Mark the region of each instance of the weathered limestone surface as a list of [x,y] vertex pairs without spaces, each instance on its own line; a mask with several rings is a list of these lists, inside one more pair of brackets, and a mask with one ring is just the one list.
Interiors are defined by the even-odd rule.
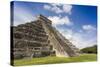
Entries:
[[13,27],[13,44],[14,50],[13,48],[14,53],[13,51],[14,58],[18,58],[31,57],[42,57],[51,55],[55,55],[60,57],[61,56],[67,57],[78,56],[79,52],[79,50],[68,40],[64,37],[53,27],[52,26],[52,21],[51,21],[45,17],[41,15],[39,15],[38,18],[38,20],[30,22],[25,24],[21,24],[15,27]]

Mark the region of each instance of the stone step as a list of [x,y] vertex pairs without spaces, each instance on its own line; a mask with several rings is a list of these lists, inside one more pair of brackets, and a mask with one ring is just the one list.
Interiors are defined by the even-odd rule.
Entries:
[[17,33],[23,36],[24,35],[28,35],[40,37],[47,37],[47,34],[46,33],[38,32],[28,32],[20,31],[16,31],[12,34],[16,34]]
[[25,33],[17,31],[15,32],[14,33],[14,37],[17,38],[19,37],[19,39],[36,39],[43,40],[47,40],[48,38],[48,37],[45,33],[46,36],[44,38],[42,34],[42,36],[32,35]]
[[17,48],[17,46],[22,47],[26,47],[27,45],[34,46],[45,46],[49,44],[48,41],[42,42],[44,41],[34,41],[22,39],[14,39],[14,43]]

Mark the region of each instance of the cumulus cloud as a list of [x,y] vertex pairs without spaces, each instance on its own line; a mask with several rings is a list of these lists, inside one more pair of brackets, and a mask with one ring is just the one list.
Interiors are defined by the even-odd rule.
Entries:
[[72,6],[70,5],[63,5],[63,12],[71,14]]
[[83,28],[85,30],[89,31],[96,30],[96,28],[94,26],[90,25],[83,25],[82,29]]
[[68,5],[56,4],[51,4],[47,5],[44,5],[44,9],[54,12],[58,14],[59,13],[66,13],[71,14],[72,6],[73,5]]
[[63,25],[64,24],[68,25],[72,25],[72,22],[70,20],[68,16],[60,17],[62,16],[49,16],[48,18],[51,20],[54,26],[59,25]]
[[62,10],[58,7],[55,5],[52,6],[48,5],[44,5],[44,9],[49,10],[56,13],[62,13]]
[[51,9],[51,6],[49,5],[44,5],[44,8],[47,10]]

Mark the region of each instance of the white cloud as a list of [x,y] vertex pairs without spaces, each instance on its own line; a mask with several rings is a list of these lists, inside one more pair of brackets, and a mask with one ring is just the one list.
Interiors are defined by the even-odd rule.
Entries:
[[62,13],[62,10],[58,7],[57,6],[52,4],[52,6],[50,5],[44,5],[44,9],[49,10],[56,13]]
[[51,9],[51,6],[49,5],[44,5],[44,8],[47,10]]
[[66,13],[71,14],[72,6],[73,5],[68,5],[56,4],[51,4],[47,5],[44,5],[44,9],[54,12],[58,14],[59,13]]
[[52,11],[56,13],[62,13],[63,12],[58,6],[54,6],[51,8],[51,12]]
[[63,12],[71,14],[71,12],[72,6],[70,5],[63,5]]
[[63,25],[64,24],[68,25],[72,25],[72,23],[68,17],[66,16],[63,17],[59,16],[51,16],[47,17],[52,21],[52,23],[54,26],[59,25]]
[[91,25],[83,25],[83,27],[82,27],[84,30],[89,31],[96,30],[96,28]]

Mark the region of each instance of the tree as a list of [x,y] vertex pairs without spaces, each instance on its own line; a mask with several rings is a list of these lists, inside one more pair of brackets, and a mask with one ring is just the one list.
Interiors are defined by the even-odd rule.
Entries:
[[88,47],[81,49],[81,52],[86,53],[93,53],[97,54],[97,45],[95,45],[91,47]]

